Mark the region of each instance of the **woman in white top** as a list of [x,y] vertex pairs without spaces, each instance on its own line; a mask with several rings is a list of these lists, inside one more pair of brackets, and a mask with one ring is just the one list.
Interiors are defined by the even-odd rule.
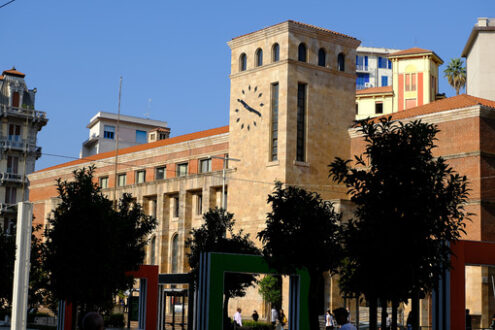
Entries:
[[331,315],[330,310],[327,310],[327,312],[325,316],[325,322],[326,330],[333,330],[335,326],[335,321],[332,314]]

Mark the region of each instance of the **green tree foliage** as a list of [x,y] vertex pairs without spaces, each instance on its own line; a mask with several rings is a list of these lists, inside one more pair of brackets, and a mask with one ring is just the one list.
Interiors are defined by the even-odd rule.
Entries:
[[[11,233],[7,233],[0,226],[0,265],[3,265],[0,268],[0,309],[10,310],[12,301],[14,268],[16,247],[15,225]],[[42,225],[32,226],[30,261],[29,287],[28,296],[28,303],[30,307],[36,308],[44,299],[46,295],[47,275],[42,266],[44,255],[44,249],[41,240],[37,235]]]
[[323,272],[329,271],[333,272],[337,270],[342,257],[342,250],[339,242],[341,232],[339,223],[340,215],[335,212],[331,203],[322,200],[319,194],[307,191],[303,189],[291,186],[283,188],[281,183],[277,182],[273,193],[267,197],[273,211],[267,214],[266,228],[258,233],[258,238],[263,242],[263,254],[269,265],[283,274],[293,274],[298,269],[307,268],[311,279],[310,288],[309,307],[310,329],[318,329],[318,315],[323,312]]
[[[185,242],[190,251],[187,256],[189,264],[195,277],[195,282],[197,286],[199,275],[199,268],[200,256],[202,252],[220,252],[259,255],[260,251],[249,238],[249,234],[244,234],[242,230],[236,233],[233,228],[235,223],[232,213],[229,213],[222,209],[215,208],[210,210],[203,215],[204,224],[200,227],[191,231],[191,237]],[[224,282],[224,321],[228,316],[228,302],[230,298],[245,296],[247,288],[255,284],[257,278],[250,274],[227,273]]]
[[442,157],[434,158],[432,151],[435,147],[435,137],[439,130],[436,126],[418,121],[407,123],[393,122],[388,118],[375,123],[371,120],[360,121],[357,126],[365,141],[364,155],[355,156],[355,163],[337,157],[330,166],[330,176],[336,181],[347,185],[352,200],[356,206],[355,216],[347,224],[344,237],[346,258],[342,272],[340,284],[344,292],[351,294],[364,294],[371,305],[378,297],[382,301],[391,301],[395,307],[399,302],[431,291],[443,273],[450,265],[450,249],[447,243],[459,239],[464,232],[466,215],[463,207],[468,196],[467,179],[455,173]]
[[126,275],[127,271],[137,270],[144,258],[148,234],[156,227],[156,219],[144,214],[141,206],[127,193],[118,201],[117,210],[113,209],[113,203],[102,194],[100,188],[93,181],[94,166],[74,171],[74,181],[58,181],[57,186],[60,202],[49,219],[49,226],[46,231],[46,268],[50,273],[50,288],[56,298],[66,300],[82,307],[83,311],[103,308],[119,290],[125,290],[132,287],[133,278]]
[[277,310],[281,306],[282,300],[282,295],[281,288],[282,290],[281,284],[282,285],[280,277],[271,275],[265,275],[258,283],[258,290],[259,294],[263,297],[264,301],[268,303],[273,306],[277,306]]
[[466,69],[464,66],[463,60],[459,58],[452,58],[448,65],[444,71],[444,76],[448,78],[448,82],[456,91],[456,95],[459,95],[459,91],[465,86],[466,82]]

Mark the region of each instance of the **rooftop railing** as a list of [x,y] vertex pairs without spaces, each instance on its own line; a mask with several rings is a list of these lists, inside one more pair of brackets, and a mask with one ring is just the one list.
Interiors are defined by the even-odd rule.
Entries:
[[46,114],[46,112],[37,110],[31,109],[26,106],[16,107],[4,105],[0,106],[0,116],[20,116],[24,118],[28,117],[33,119],[35,121],[47,121]]

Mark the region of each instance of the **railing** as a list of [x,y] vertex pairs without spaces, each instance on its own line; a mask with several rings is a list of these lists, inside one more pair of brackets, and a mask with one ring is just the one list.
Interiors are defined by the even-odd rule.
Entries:
[[369,69],[368,65],[358,64],[356,64],[356,71],[367,71],[365,72],[369,71]]
[[9,182],[18,183],[22,183],[22,176],[18,174],[11,173],[5,172],[0,172],[0,180],[2,183],[6,181]]
[[41,147],[36,146],[35,144],[29,143],[28,143],[26,139],[18,139],[6,137],[0,137],[0,147],[6,149],[22,151],[30,153],[35,153],[41,155]]
[[41,121],[47,121],[46,114],[46,112],[32,109],[29,109],[21,107],[17,107],[2,105],[0,108],[0,116],[16,115],[19,116],[26,117],[30,117],[34,120]]

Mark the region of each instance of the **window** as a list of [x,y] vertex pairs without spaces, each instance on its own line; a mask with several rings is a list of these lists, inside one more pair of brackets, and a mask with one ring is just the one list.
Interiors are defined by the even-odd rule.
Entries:
[[247,68],[247,58],[245,53],[242,53],[240,57],[239,63],[240,67],[240,71],[245,71]]
[[199,171],[200,173],[204,173],[211,172],[211,158],[207,159],[204,159],[200,160],[200,166]]
[[182,177],[187,175],[188,173],[188,163],[177,164],[177,177]]
[[278,159],[278,114],[279,108],[278,110],[279,104],[279,84],[277,83],[272,84],[271,97],[271,150],[270,161],[274,161]]
[[405,74],[405,91],[416,91],[416,73],[412,73],[410,74]]
[[382,114],[383,112],[383,103],[381,102],[376,102],[375,105],[375,114]]
[[136,143],[140,144],[147,143],[147,132],[145,131],[140,130],[136,130]]
[[279,61],[280,57],[280,48],[278,43],[275,43],[272,48],[272,62],[276,62]]
[[339,53],[338,56],[338,70],[344,72],[345,70],[345,55],[343,53]]
[[355,105],[355,114],[357,115],[359,112],[359,105],[357,102]]
[[179,260],[178,261],[179,257],[178,255],[179,251],[178,234],[175,234],[172,239],[172,243],[171,244],[172,246],[171,251],[172,249],[171,257],[172,261],[171,262],[171,273],[176,273],[178,272]]
[[20,141],[21,130],[21,126],[20,125],[10,124],[9,127],[9,141],[13,141],[17,142]]
[[321,48],[318,53],[318,65],[324,67],[325,67],[326,63],[326,53],[324,49],[322,48]]
[[126,174],[118,174],[117,178],[118,186],[121,187],[126,185]]
[[361,56],[357,55],[356,58],[356,70],[367,71],[368,71],[368,56]]
[[368,73],[357,73],[356,86],[357,89],[369,88],[370,86],[369,82],[370,80],[370,74]]
[[161,180],[166,178],[166,166],[156,167],[155,179],[157,180]]
[[378,57],[378,67],[381,68],[387,69],[388,67],[390,70],[391,66],[391,62],[386,58],[382,57]]
[[16,201],[17,189],[18,188],[14,187],[7,186],[6,188],[5,203],[8,204],[14,204],[18,201]]
[[298,48],[298,60],[302,62],[306,62],[307,60],[307,52],[306,45],[303,43],[301,43]]
[[12,99],[12,106],[15,107],[19,107],[20,99],[20,97],[19,92],[13,92]]
[[115,131],[115,127],[110,125],[104,125],[104,138],[107,139],[114,139]]
[[7,159],[7,173],[17,174],[18,172],[18,157],[12,156],[8,156]]
[[382,76],[381,79],[381,86],[388,86],[388,76]]
[[303,162],[305,161],[305,128],[306,122],[305,124],[306,110],[306,94],[307,84],[298,83],[297,106],[297,127],[296,156],[296,160]]
[[388,62],[388,69],[392,69],[392,63],[389,59],[387,62]]
[[136,171],[136,177],[135,179],[136,183],[143,183],[145,182],[146,172],[145,170],[138,170],[140,171]]
[[262,66],[263,64],[263,52],[261,48],[259,48],[258,50],[257,48],[256,55],[256,66]]
[[100,177],[99,180],[99,185],[101,189],[105,189],[108,188],[108,176],[104,177]]
[[153,265],[155,264],[155,256],[156,240],[156,236],[153,236],[152,241],[151,239],[150,250],[150,264]]
[[179,216],[179,197],[178,195],[173,197],[173,216],[176,218],[180,217]]
[[202,198],[202,194],[200,193],[199,192],[196,196],[196,215],[201,215],[202,213],[202,205],[203,201]]

